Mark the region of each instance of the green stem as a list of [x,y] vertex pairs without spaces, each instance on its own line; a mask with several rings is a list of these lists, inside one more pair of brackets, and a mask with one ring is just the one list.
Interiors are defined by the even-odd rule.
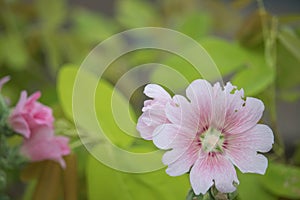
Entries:
[[271,68],[274,75],[272,84],[271,85],[269,89],[269,93],[270,111],[269,109],[270,114],[271,126],[273,129],[275,141],[274,147],[273,149],[276,155],[281,159],[284,155],[284,146],[283,141],[278,129],[277,120],[276,94],[276,86],[277,56],[276,52],[277,50],[276,45],[278,25],[278,21],[277,17],[272,17],[271,23],[270,27],[269,25],[266,17],[265,17],[267,12],[266,11],[264,7],[263,0],[257,0],[260,13],[262,22],[262,28],[264,37],[265,53],[265,58],[267,65]]

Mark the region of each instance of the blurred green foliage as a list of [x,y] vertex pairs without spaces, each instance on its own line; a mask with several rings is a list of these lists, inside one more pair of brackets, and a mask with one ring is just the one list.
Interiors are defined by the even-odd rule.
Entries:
[[[224,79],[229,80],[239,87],[244,88],[246,95],[258,96],[264,100],[274,132],[279,135],[276,125],[276,100],[280,99],[290,102],[300,99],[299,83],[300,61],[300,15],[290,14],[275,17],[270,13],[255,11],[245,19],[241,17],[240,12],[251,3],[255,5],[256,1],[246,0],[236,0],[224,5],[221,1],[180,1],[162,0],[154,4],[144,0],[119,0],[115,2],[115,15],[109,16],[77,6],[64,0],[36,0],[30,1],[0,0],[0,77],[9,74],[12,78],[11,84],[4,88],[4,93],[11,97],[12,103],[17,100],[20,90],[25,89],[31,91],[42,90],[42,102],[53,106],[57,118],[66,118],[72,123],[72,89],[77,69],[93,47],[114,34],[132,28],[148,26],[159,26],[177,30],[190,36],[207,50],[217,65]],[[188,192],[189,183],[186,176],[174,178],[168,176],[161,170],[145,174],[129,174],[116,171],[101,164],[80,147],[73,149],[78,157],[79,188],[78,195],[80,199],[163,199],[183,199]],[[287,163],[283,154],[284,148],[279,141],[270,155],[270,166],[266,175],[239,174],[240,182],[238,200],[259,199],[300,199],[299,184],[300,176],[299,167],[286,165],[277,163]],[[141,50],[124,55],[113,63],[104,74],[104,78],[99,87],[98,98],[111,97],[113,86],[122,75],[134,66],[145,63],[154,62],[168,65],[182,74],[190,81],[200,77],[187,61],[177,56],[164,52],[158,52],[154,50]],[[104,99],[102,104],[96,104],[97,116],[102,122],[110,139],[117,145],[131,151],[149,151],[155,148],[151,143],[129,137],[115,123],[108,103],[111,99]],[[144,98],[140,89],[131,99],[132,116],[136,121]],[[147,75],[152,82],[170,79],[170,74],[165,73],[163,67],[150,71]],[[120,89],[118,96],[120,108],[125,105],[126,87]],[[73,125],[66,128],[74,132],[71,136],[73,144],[79,144]],[[83,119],[79,126],[88,131],[88,119]],[[33,185],[25,192],[28,200],[34,191]],[[295,155],[290,163],[299,165],[300,157]],[[174,80],[174,87],[184,87]],[[86,81],[96,81],[91,78]],[[134,132],[133,127],[128,127]]]

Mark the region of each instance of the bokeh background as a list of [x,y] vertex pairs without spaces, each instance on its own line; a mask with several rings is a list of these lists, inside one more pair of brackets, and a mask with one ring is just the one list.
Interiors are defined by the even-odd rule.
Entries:
[[[20,91],[26,89],[31,93],[37,90],[42,91],[42,102],[52,107],[57,120],[56,126],[59,134],[66,134],[67,130],[73,142],[74,152],[77,156],[78,173],[77,186],[78,199],[123,199],[115,194],[114,188],[110,190],[90,178],[93,173],[87,170],[86,152],[78,142],[72,120],[67,116],[66,111],[62,104],[66,98],[63,77],[70,76],[60,71],[67,66],[79,67],[83,60],[94,47],[102,41],[119,32],[133,28],[149,26],[157,26],[177,30],[190,36],[206,48],[220,69],[224,80],[232,82],[240,88],[244,88],[247,95],[258,97],[263,100],[266,106],[265,116],[263,121],[271,126],[280,137],[276,138],[278,147],[275,160],[295,166],[300,165],[300,77],[300,0],[267,0],[263,1],[265,8],[258,5],[258,1],[248,0],[186,0],[88,0],[84,1],[76,0],[22,0],[0,0],[0,76],[11,75],[11,82],[4,87],[3,93],[10,98],[11,105],[15,104],[19,97]],[[130,53],[120,58],[112,64],[104,74],[104,79],[113,86],[125,72],[137,65],[152,62],[167,64],[185,75],[190,81],[199,78],[199,74],[194,74],[189,63],[173,55],[152,50],[144,50]],[[33,181],[25,182],[19,179],[20,174],[12,170],[8,192],[15,199],[30,198],[35,189]],[[137,117],[141,112],[142,103],[145,99],[140,88],[130,100]],[[155,195],[142,199],[168,199],[169,188],[164,188],[159,191],[152,192],[152,183],[147,183],[142,187],[149,187],[147,193]],[[262,199],[275,199],[279,196],[289,199],[297,199],[300,195],[289,196],[287,191],[277,194],[275,185],[275,190],[268,188],[268,194],[272,193],[272,198],[261,195]],[[154,82],[171,77],[161,71],[150,71],[146,75]],[[103,180],[114,183],[114,172],[109,171]],[[247,197],[248,190],[244,187],[241,199],[252,199],[251,195]],[[139,195],[132,194],[128,199],[139,199]],[[120,93],[126,96],[126,87],[120,89]],[[163,175],[155,174],[153,180]],[[94,177],[105,176],[104,172]],[[102,193],[96,188],[107,191]],[[188,192],[184,190],[179,196]],[[140,189],[135,182],[137,188],[133,191]]]

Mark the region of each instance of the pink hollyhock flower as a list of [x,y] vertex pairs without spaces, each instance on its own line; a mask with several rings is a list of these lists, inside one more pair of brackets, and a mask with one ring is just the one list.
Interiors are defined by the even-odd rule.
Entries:
[[53,132],[53,129],[48,126],[42,125],[44,126],[39,126],[32,129],[31,135],[29,139],[24,139],[24,141],[21,147],[21,151],[23,155],[27,157],[32,161],[53,160],[59,163],[64,168],[66,167],[65,160],[64,162],[63,156],[70,154],[70,150],[68,144],[69,139],[65,137],[61,136],[55,136]]
[[218,83],[213,86],[205,80],[196,80],[190,84],[186,91],[189,102],[184,96],[176,95],[172,98],[176,105],[175,107],[167,103],[165,111],[167,119],[165,123],[156,128],[153,134],[153,141],[156,146],[161,149],[168,150],[163,157],[163,163],[169,166],[166,171],[170,176],[178,176],[190,171],[190,181],[195,194],[205,194],[213,184],[220,192],[229,193],[236,190],[234,183],[239,183],[234,166],[238,167],[242,173],[248,172],[253,173],[264,174],[268,165],[267,158],[258,152],[268,152],[272,147],[274,140],[272,131],[268,126],[261,124],[257,124],[261,117],[264,110],[264,106],[261,100],[249,97],[244,98],[243,90],[238,90],[228,82],[224,89]]
[[50,127],[52,127],[52,126],[54,119],[52,115],[52,109],[36,101],[40,98],[41,94],[40,92],[37,92],[33,94],[29,97],[27,99],[27,93],[26,91],[22,91],[20,99],[15,108],[12,112],[8,120],[10,125],[14,131],[23,135],[24,137],[29,138],[31,134],[31,130],[38,126],[43,125]]
[[152,100],[148,100],[144,102],[144,106],[142,110],[143,114],[139,117],[137,125],[137,129],[140,133],[143,139],[150,140],[152,139],[152,135],[155,129],[160,125],[169,122],[166,116],[165,111],[166,104],[171,103],[172,106],[172,99],[170,95],[161,87],[158,85],[154,84],[150,84],[145,87],[144,93],[149,97],[154,99]]

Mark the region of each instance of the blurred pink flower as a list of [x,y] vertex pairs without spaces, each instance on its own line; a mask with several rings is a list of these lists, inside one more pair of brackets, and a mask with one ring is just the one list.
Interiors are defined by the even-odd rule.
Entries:
[[[244,98],[244,90],[238,90],[228,82],[223,90],[219,83],[213,86],[208,82],[204,80],[196,80],[190,84],[186,91],[189,102],[184,96],[176,95],[172,98],[176,106],[171,105],[167,102],[165,110],[162,104],[160,109],[165,111],[166,117],[163,124],[156,128],[153,134],[153,141],[156,146],[161,149],[168,150],[163,157],[163,163],[169,166],[166,171],[170,176],[178,176],[190,171],[190,181],[195,194],[205,194],[213,184],[220,192],[227,193],[232,192],[236,189],[233,183],[239,183],[234,166],[235,165],[244,173],[248,172],[253,173],[264,174],[268,165],[267,158],[257,152],[268,152],[272,147],[274,140],[272,131],[267,125],[257,124],[261,117],[264,109],[262,101],[252,97]],[[155,90],[159,93],[159,89],[152,88],[152,93],[156,94]]]
[[143,114],[139,117],[137,125],[137,129],[140,133],[143,139],[150,140],[152,139],[152,135],[155,129],[160,125],[169,122],[166,117],[165,112],[165,108],[167,103],[171,103],[172,102],[172,98],[171,97],[163,88],[158,85],[154,84],[150,84],[145,87],[144,93],[149,97],[154,99],[152,100],[148,100],[144,102],[144,106],[142,110]]
[[10,77],[8,76],[6,76],[0,79],[0,92],[4,84],[8,82],[10,79]]
[[53,129],[48,126],[42,125],[43,126],[38,126],[32,129],[31,135],[29,139],[25,138],[21,147],[21,151],[23,155],[27,157],[32,161],[52,160],[58,162],[64,168],[66,167],[65,160],[64,162],[63,156],[70,154],[70,149],[68,145],[68,143],[69,139],[65,137],[61,136],[55,136],[53,132]]
[[23,135],[24,137],[29,138],[31,134],[32,129],[36,128],[37,126],[44,125],[49,127],[53,127],[52,126],[54,119],[52,115],[52,109],[36,101],[40,98],[41,94],[40,92],[37,92],[33,94],[29,97],[27,99],[27,93],[26,91],[22,91],[19,101],[14,109],[11,114],[8,120],[10,125],[14,131]]

